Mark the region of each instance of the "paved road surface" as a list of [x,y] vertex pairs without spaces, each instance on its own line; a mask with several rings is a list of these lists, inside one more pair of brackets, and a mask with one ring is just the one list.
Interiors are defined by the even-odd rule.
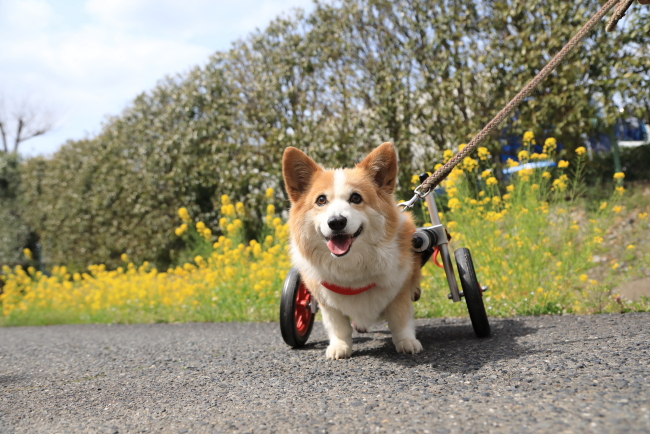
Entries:
[[366,335],[355,335],[355,355],[349,360],[329,361],[323,356],[326,344],[321,324],[316,325],[310,344],[303,350],[290,350],[283,344],[277,324],[199,324],[87,325],[0,329],[0,433],[23,433],[252,432],[420,432],[429,433],[528,432],[577,433],[650,432],[650,314],[536,317],[493,320],[493,338],[476,340],[467,320],[418,320],[418,335],[426,350],[417,356],[397,355],[383,326]]

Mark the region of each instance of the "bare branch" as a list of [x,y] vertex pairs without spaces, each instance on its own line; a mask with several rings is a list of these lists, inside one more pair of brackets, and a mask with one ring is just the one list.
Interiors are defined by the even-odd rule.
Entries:
[[8,147],[6,134],[3,121],[1,119],[0,121],[0,134],[2,138],[3,148],[5,153],[8,153]]
[[[37,108],[25,99],[19,105],[15,105],[10,116],[4,109],[4,105],[2,99],[0,99],[0,134],[2,138],[4,152],[9,152],[9,141],[13,141],[13,153],[17,153],[21,143],[38,136],[43,135],[50,131],[54,125],[53,117],[50,111],[41,107]],[[16,133],[11,135],[12,130]]]

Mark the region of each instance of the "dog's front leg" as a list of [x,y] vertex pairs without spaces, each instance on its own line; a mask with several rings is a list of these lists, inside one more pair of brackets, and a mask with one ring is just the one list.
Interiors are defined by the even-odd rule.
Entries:
[[350,319],[337,309],[322,304],[321,308],[324,325],[328,333],[329,339],[329,345],[326,351],[326,357],[330,359],[343,359],[351,356],[352,350],[352,328],[350,323]]
[[411,300],[411,291],[402,290],[386,309],[385,316],[392,334],[392,339],[397,351],[403,353],[414,354],[419,353],[422,349],[421,343],[416,339],[415,332],[415,325],[413,317],[413,308]]

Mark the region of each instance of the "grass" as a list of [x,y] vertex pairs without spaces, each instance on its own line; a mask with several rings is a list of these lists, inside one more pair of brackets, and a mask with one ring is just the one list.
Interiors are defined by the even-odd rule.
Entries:
[[[451,248],[470,247],[480,283],[490,286],[485,301],[489,316],[499,316],[640,311],[650,311],[650,299],[634,302],[621,298],[615,290],[621,282],[650,275],[650,188],[642,185],[625,192],[621,175],[616,175],[608,200],[588,201],[581,179],[585,161],[583,154],[570,163],[562,162],[554,170],[522,169],[507,182],[499,182],[494,178],[486,149],[481,148],[476,159],[469,158],[444,181],[446,194],[437,198],[443,222],[452,234]],[[193,222],[184,207],[179,210],[181,224],[173,231],[192,247],[183,265],[160,272],[146,263],[135,265],[123,254],[124,267],[109,271],[102,265],[93,265],[84,273],[69,273],[65,267],[54,267],[48,276],[31,268],[3,268],[0,325],[34,325],[72,323],[116,323],[208,321],[273,321],[278,319],[279,301],[283,280],[290,267],[287,251],[288,227],[270,204],[267,211],[265,232],[259,240],[244,242],[241,218],[247,211],[242,203],[232,204],[228,196],[222,196],[220,230],[224,235],[215,238],[202,222]],[[448,302],[444,272],[430,263],[424,269],[422,298],[415,305],[417,317],[467,316],[465,304]],[[546,155],[520,154],[521,161],[553,158],[553,141],[547,142]],[[414,210],[419,221],[427,221],[426,208]]]

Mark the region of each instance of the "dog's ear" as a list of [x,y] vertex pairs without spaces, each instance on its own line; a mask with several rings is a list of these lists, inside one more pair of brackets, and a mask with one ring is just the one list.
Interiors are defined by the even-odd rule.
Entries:
[[397,157],[395,149],[392,143],[386,142],[375,149],[361,162],[356,166],[369,172],[374,182],[377,186],[388,194],[392,194],[395,188],[398,169]]
[[314,174],[322,170],[315,162],[304,153],[296,148],[292,147],[287,147],[283,153],[282,164],[283,177],[285,182],[285,187],[291,201],[295,203],[299,200],[301,195],[305,193],[310,184]]

